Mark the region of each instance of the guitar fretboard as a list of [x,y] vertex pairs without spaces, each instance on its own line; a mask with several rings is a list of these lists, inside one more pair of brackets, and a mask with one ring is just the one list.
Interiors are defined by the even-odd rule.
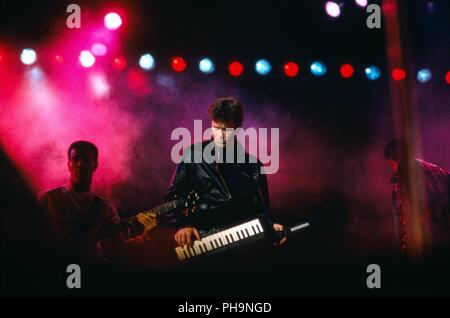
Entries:
[[[149,214],[153,214],[157,216],[159,216],[177,208],[181,207],[183,205],[184,201],[180,199],[176,199],[178,200],[173,200],[154,208],[140,212],[140,213]],[[134,216],[121,221],[119,224],[119,228],[121,229],[125,229],[129,227],[136,227],[140,224],[137,218],[137,215]]]

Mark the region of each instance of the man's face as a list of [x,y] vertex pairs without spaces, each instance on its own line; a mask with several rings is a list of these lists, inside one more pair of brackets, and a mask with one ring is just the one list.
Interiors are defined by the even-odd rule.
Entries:
[[87,182],[91,182],[93,173],[98,168],[98,163],[95,159],[93,153],[88,149],[81,148],[71,149],[69,161],[68,162],[68,168],[70,172],[72,182],[76,184],[82,184]]
[[398,162],[393,160],[387,159],[386,162],[387,164],[391,169],[394,173],[397,172],[398,166]]
[[[217,122],[213,120],[211,125],[213,140],[216,145],[220,147],[224,147],[225,146],[227,142],[232,142],[234,137],[234,130],[236,127],[233,123],[229,122],[227,123],[221,122]],[[228,132],[227,130],[228,127]]]

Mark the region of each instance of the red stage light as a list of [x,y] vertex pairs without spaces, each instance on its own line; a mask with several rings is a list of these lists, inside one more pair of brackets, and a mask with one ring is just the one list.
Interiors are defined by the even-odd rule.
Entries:
[[131,90],[132,91],[136,94],[140,96],[145,96],[151,93],[151,87],[148,78],[144,72],[137,69],[135,69],[131,68],[127,75],[128,85]]
[[116,57],[113,61],[113,67],[114,69],[119,71],[125,69],[127,65],[127,61],[122,57]]
[[340,73],[343,78],[350,78],[354,73],[354,69],[352,65],[348,64],[343,64],[340,69]]
[[299,66],[296,63],[292,62],[287,62],[286,64],[285,62],[283,69],[286,76],[290,77],[294,77],[298,74],[299,70]]
[[187,65],[185,61],[182,57],[176,57],[172,59],[171,64],[172,69],[177,72],[182,72],[186,69]]
[[241,75],[243,73],[244,67],[241,63],[237,61],[234,61],[229,64],[229,72],[232,76],[237,77]]
[[450,71],[447,71],[445,78],[447,83],[450,84]]
[[406,74],[405,70],[404,70],[400,68],[395,68],[392,72],[392,78],[396,81],[400,81],[406,78]]

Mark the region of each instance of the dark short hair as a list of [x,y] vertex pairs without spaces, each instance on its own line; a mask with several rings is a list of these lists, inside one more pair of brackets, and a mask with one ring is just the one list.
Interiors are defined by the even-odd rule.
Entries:
[[70,155],[72,150],[75,149],[86,149],[90,151],[93,155],[95,160],[97,161],[98,159],[98,149],[96,145],[91,142],[83,140],[79,140],[74,142],[69,146],[67,153],[69,161],[70,159]]
[[399,138],[396,138],[386,143],[384,150],[384,157],[386,160],[401,161],[408,159],[406,144],[404,140]]
[[236,99],[232,97],[228,97],[224,98],[217,98],[209,108],[209,114],[212,120],[220,122],[231,122],[237,127],[241,127],[243,122],[244,116],[244,108],[242,104]]

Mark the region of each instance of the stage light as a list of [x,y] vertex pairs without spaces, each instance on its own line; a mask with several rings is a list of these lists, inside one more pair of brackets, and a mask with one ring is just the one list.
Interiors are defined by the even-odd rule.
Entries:
[[233,76],[236,77],[240,76],[243,72],[244,71],[244,67],[241,63],[237,61],[234,61],[230,63],[228,69],[229,69],[229,73]]
[[21,62],[26,65],[31,65],[35,63],[37,59],[37,55],[35,51],[33,49],[25,48],[27,49],[23,49],[20,56]]
[[290,77],[294,77],[298,74],[299,70],[299,66],[296,63],[292,62],[288,62],[284,64],[283,69],[286,76]]
[[354,69],[352,65],[348,64],[343,64],[340,69],[340,73],[343,78],[350,78],[354,73]]
[[395,68],[392,72],[392,78],[396,81],[400,81],[406,78],[406,74],[405,70],[404,70],[400,68]]
[[417,76],[417,80],[422,83],[425,83],[431,80],[432,76],[432,74],[430,70],[428,69],[422,69],[418,71]]
[[328,15],[334,18],[338,17],[340,14],[340,6],[335,2],[331,1],[327,1],[325,5],[325,8]]
[[96,97],[104,97],[108,95],[110,90],[110,87],[107,81],[105,76],[102,74],[94,74],[89,77],[91,86],[93,92]]
[[207,58],[203,58],[199,63],[199,68],[201,72],[209,74],[210,73],[214,72],[215,68],[215,66],[211,59]]
[[368,1],[366,0],[355,0],[355,2],[358,6],[365,7],[368,5]]
[[450,71],[447,71],[445,78],[446,81],[449,85],[450,83]]
[[119,71],[125,69],[127,65],[127,62],[125,58],[123,57],[116,57],[113,61],[113,67],[114,69]]
[[44,74],[42,70],[39,66],[33,66],[29,73],[28,72],[29,79],[36,82],[40,81],[44,78]]
[[119,28],[122,24],[122,20],[120,16],[117,13],[113,12],[112,12],[105,15],[104,20],[105,27],[110,30],[115,30]]
[[150,70],[154,68],[155,66],[155,61],[152,55],[148,53],[143,55],[142,55],[139,60],[139,64],[142,69],[146,70]]
[[322,76],[327,72],[327,68],[326,67],[323,63],[319,61],[316,61],[312,63],[310,67],[311,73],[316,76]]
[[271,70],[271,64],[265,59],[261,59],[256,62],[255,67],[256,72],[260,74],[261,75],[267,75]]
[[105,45],[102,43],[94,43],[91,48],[91,52],[96,56],[102,56],[106,55],[108,50],[106,45]]
[[374,66],[370,66],[366,68],[365,71],[366,76],[368,79],[373,81],[378,79],[381,75],[381,73],[378,67]]
[[172,59],[171,64],[172,69],[177,72],[182,72],[186,69],[187,65],[185,61],[182,57],[176,57]]
[[88,68],[94,65],[95,61],[95,57],[94,56],[90,51],[84,50],[80,52],[79,58],[80,64],[84,67]]

